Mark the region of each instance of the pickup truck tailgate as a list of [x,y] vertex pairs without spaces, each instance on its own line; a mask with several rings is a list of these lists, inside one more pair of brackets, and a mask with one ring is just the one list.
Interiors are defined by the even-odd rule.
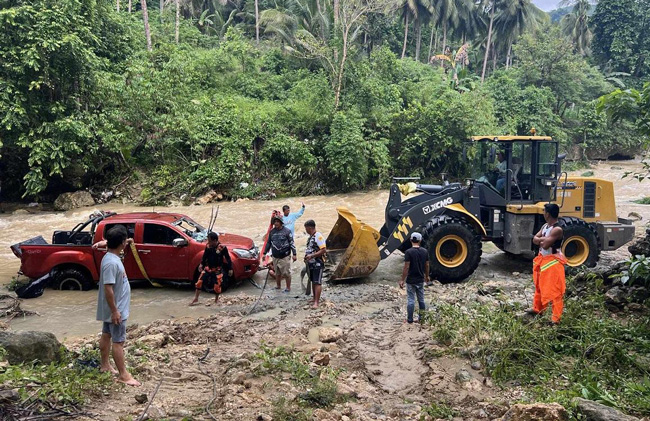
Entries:
[[47,241],[45,240],[43,236],[37,236],[19,243],[9,246],[16,257],[21,258],[22,254],[21,245],[48,245]]

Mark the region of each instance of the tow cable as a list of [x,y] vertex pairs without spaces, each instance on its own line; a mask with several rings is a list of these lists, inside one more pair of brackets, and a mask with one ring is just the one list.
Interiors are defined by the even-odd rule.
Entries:
[[[212,397],[208,402],[204,408],[207,415],[213,420],[217,421],[217,419],[210,410],[210,408],[216,400],[217,396],[217,383],[215,378],[211,373],[207,372],[203,369],[202,365],[208,357],[210,353],[210,346],[209,339],[206,337],[206,349],[203,355],[197,359],[199,371],[212,381]],[[262,297],[268,282],[269,274],[268,267],[265,279],[264,284],[261,288],[260,294],[249,310],[236,320],[228,324],[217,329],[215,333],[218,333],[231,326],[238,323],[251,314],[257,306]]]

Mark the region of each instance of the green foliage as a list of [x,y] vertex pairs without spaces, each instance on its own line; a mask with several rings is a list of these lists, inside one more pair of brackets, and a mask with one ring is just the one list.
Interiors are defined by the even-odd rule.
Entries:
[[650,205],[650,196],[647,196],[637,200],[634,200],[634,203],[648,205]]
[[637,255],[629,258],[625,261],[626,265],[626,269],[623,270],[620,275],[620,279],[623,284],[631,284],[629,285],[639,284],[646,287],[650,287],[650,257],[641,255]]
[[363,187],[368,179],[368,143],[364,138],[362,132],[363,121],[358,114],[350,112],[340,112],[335,113],[330,130],[331,132],[330,138],[324,148],[327,169],[332,175],[331,183],[340,185],[345,190]]
[[601,65],[613,71],[626,72],[641,78],[650,74],[650,63],[648,59],[650,52],[650,42],[647,36],[647,32],[650,27],[650,2],[646,0],[600,0],[590,21],[594,33],[593,46],[594,55]]
[[[565,301],[566,305],[561,324],[554,327],[542,318],[531,321],[516,317],[517,308],[484,306],[478,305],[468,309],[443,304],[432,310],[431,324],[434,328],[434,338],[445,337],[451,352],[473,349],[492,377],[499,383],[517,381],[528,390],[531,399],[558,402],[568,406],[572,397],[583,396],[640,415],[650,414],[648,379],[650,362],[646,357],[650,351],[650,345],[646,339],[650,331],[648,315],[623,319],[612,317],[606,309],[602,295],[593,292],[586,296],[573,297]],[[451,336],[440,332],[455,332]],[[595,286],[587,289],[594,291]]]
[[426,414],[434,419],[445,419],[450,420],[459,415],[458,412],[451,407],[443,403],[437,403],[433,402],[423,407],[422,411],[423,415],[421,418],[422,420]]
[[[22,399],[26,399],[33,394],[43,402],[49,402],[58,406],[70,404],[75,405],[84,404],[102,396],[109,391],[113,383],[111,373],[102,373],[95,369],[85,368],[77,365],[70,354],[66,354],[62,362],[46,365],[8,365],[0,375],[0,384],[7,388],[17,388]],[[35,389],[34,385],[38,385]]]
[[300,408],[329,408],[338,403],[345,402],[347,397],[338,393],[336,383],[339,372],[330,368],[319,368],[313,371],[309,365],[309,357],[301,355],[292,349],[280,346],[275,348],[262,344],[260,352],[255,355],[260,362],[256,375],[268,375],[285,373],[290,375],[293,382],[305,391],[298,395],[295,402],[300,407],[293,406],[293,402],[287,402],[284,398],[274,401],[274,410],[277,414],[279,419],[301,419],[311,413]]

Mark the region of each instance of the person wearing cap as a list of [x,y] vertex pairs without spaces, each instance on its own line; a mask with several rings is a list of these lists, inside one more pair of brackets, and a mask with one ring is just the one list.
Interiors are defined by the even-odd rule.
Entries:
[[320,232],[316,231],[316,224],[314,220],[309,220],[304,223],[306,232],[310,236],[307,242],[304,260],[307,265],[307,273],[312,284],[313,298],[314,296],[313,308],[318,308],[322,289],[322,279],[324,268],[324,256],[326,252],[326,242],[324,237]]
[[405,261],[401,279],[399,285],[403,290],[405,283],[407,286],[407,322],[412,324],[416,296],[419,307],[419,322],[422,323],[423,319],[423,313],[426,308],[424,297],[424,283],[429,281],[429,260],[428,251],[424,248],[419,246],[422,240],[422,235],[417,232],[413,232],[410,238],[412,246],[404,253]]
[[263,251],[263,255],[270,251],[272,256],[273,266],[275,271],[276,287],[277,291],[281,289],[281,282],[283,278],[286,280],[286,288],[283,292],[288,293],[291,289],[291,260],[297,261],[297,253],[291,231],[284,226],[283,220],[279,217],[273,218],[273,228],[269,233],[268,240]]

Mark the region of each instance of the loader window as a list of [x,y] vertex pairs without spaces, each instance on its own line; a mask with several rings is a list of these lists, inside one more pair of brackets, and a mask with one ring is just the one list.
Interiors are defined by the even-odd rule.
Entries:
[[557,143],[553,142],[539,142],[539,152],[538,171],[537,169],[538,176],[546,178],[556,178],[556,169],[557,147]]

